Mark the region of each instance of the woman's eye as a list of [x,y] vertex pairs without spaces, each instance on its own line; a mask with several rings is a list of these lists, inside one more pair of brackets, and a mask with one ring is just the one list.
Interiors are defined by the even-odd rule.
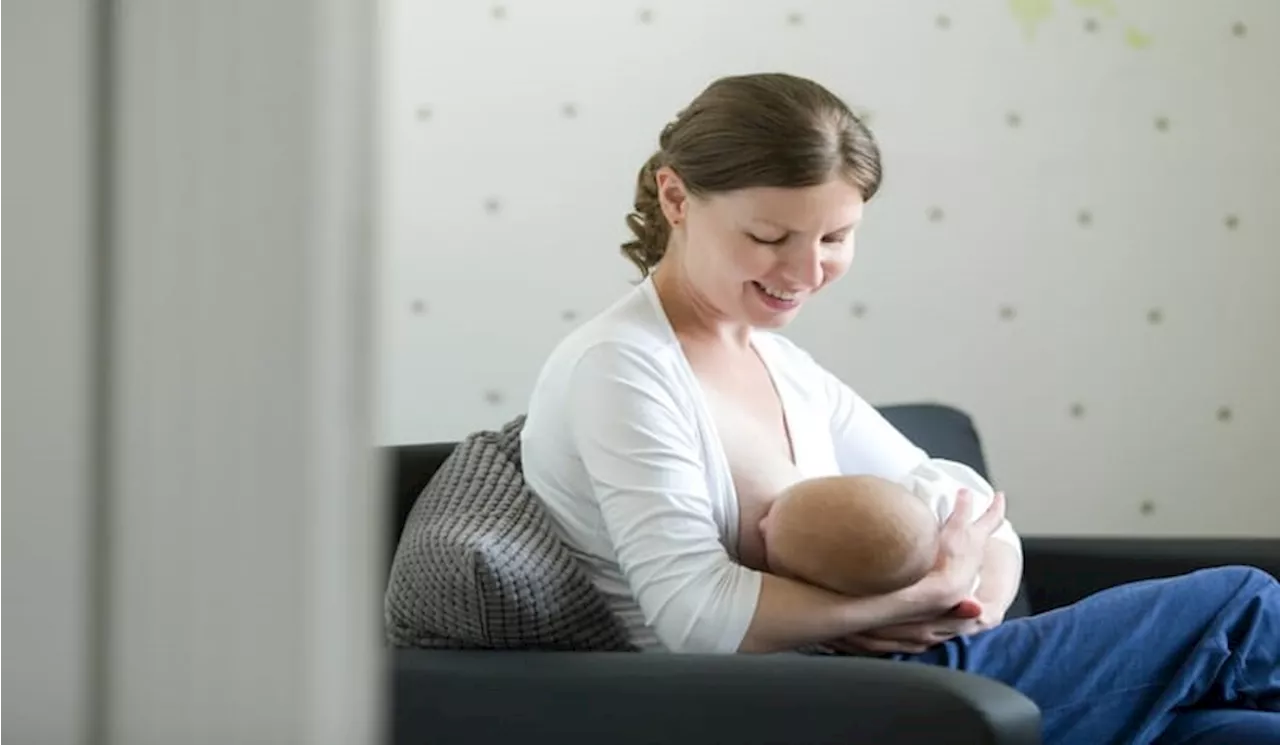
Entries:
[[825,243],[834,244],[843,244],[849,237],[847,233],[846,233],[827,236],[823,239]]
[[766,238],[752,234],[748,234],[752,241],[760,244],[773,246],[780,245],[786,241],[786,235],[779,238]]

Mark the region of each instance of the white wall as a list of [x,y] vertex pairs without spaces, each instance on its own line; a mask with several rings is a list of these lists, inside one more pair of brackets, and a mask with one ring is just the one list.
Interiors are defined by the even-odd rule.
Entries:
[[92,635],[97,611],[90,592],[95,529],[92,478],[94,464],[93,357],[93,163],[91,115],[94,14],[87,4],[30,1],[5,3],[3,41],[5,115],[4,218],[3,320],[5,400],[3,569],[4,681],[5,703],[4,734],[10,743],[84,743],[91,714]]
[[979,422],[995,476],[1010,493],[1015,520],[1034,533],[1269,534],[1280,532],[1280,508],[1269,467],[1280,454],[1280,304],[1277,195],[1280,191],[1279,4],[1265,0],[1232,3],[1095,1],[943,3],[831,2],[516,2],[492,4],[392,0],[386,27],[383,180],[388,258],[383,274],[380,439],[387,444],[455,438],[520,413],[545,352],[577,321],[623,292],[636,274],[618,252],[637,168],[654,146],[661,126],[714,76],[780,69],[815,77],[867,112],[885,149],[886,187],[870,208],[853,274],[808,308],[789,333],[876,403],[938,399],[967,409]]

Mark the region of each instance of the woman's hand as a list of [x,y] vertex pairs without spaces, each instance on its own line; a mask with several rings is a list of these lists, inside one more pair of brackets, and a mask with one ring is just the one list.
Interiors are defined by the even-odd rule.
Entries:
[[996,492],[986,511],[975,520],[971,520],[972,495],[966,488],[958,491],[953,511],[940,528],[938,556],[933,569],[919,584],[928,591],[936,592],[941,602],[941,608],[948,612],[958,603],[970,595],[978,577],[988,540],[1005,519],[1005,500],[1003,492]]
[[997,626],[1002,621],[1003,613],[972,598],[968,598],[960,602],[949,612],[935,619],[889,626],[853,635],[833,645],[842,651],[880,654],[897,653],[920,654],[930,647],[955,637],[975,634]]
[[914,654],[957,636],[974,634],[1000,624],[1005,610],[970,596],[981,567],[987,541],[1004,520],[1005,502],[1003,493],[996,493],[989,508],[975,520],[970,522],[971,494],[963,488],[958,494],[954,510],[940,529],[938,557],[933,570],[915,586],[927,607],[935,608],[917,621],[886,626],[852,635],[834,645],[842,650],[881,653],[905,652]]

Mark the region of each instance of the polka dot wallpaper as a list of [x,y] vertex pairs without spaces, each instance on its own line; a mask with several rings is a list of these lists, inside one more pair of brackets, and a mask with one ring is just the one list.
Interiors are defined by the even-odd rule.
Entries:
[[869,206],[852,272],[812,302],[787,333],[873,402],[938,401],[960,406],[977,418],[995,478],[1009,493],[1011,514],[1024,531],[1039,533],[1280,535],[1280,498],[1271,469],[1280,459],[1280,155],[1280,3],[1094,0],[880,2],[691,0],[652,2],[387,0],[385,7],[381,162],[380,437],[385,444],[454,439],[522,412],[538,368],[557,338],[626,291],[637,274],[619,252],[637,170],[668,120],[713,77],[749,71],[778,70],[815,77],[865,113],[885,152],[885,188]]

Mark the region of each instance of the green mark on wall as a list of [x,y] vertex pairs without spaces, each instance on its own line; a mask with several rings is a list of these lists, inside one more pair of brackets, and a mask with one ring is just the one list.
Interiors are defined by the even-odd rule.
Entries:
[[1133,49],[1143,49],[1150,45],[1151,41],[1151,37],[1143,33],[1135,27],[1129,26],[1125,31],[1125,41],[1126,45]]
[[1009,0],[1010,11],[1014,18],[1022,27],[1025,36],[1029,39],[1034,37],[1037,27],[1049,18],[1052,14],[1053,9],[1052,0]]
[[[1053,0],[1009,0],[1008,7],[1013,18],[1022,28],[1025,38],[1029,41],[1033,39],[1039,27],[1053,15],[1054,7]],[[1116,19],[1119,15],[1115,0],[1071,0],[1072,4],[1077,8],[1093,14]],[[1132,24],[1124,28],[1124,44],[1131,49],[1141,50],[1150,46],[1153,38]],[[1095,17],[1088,17],[1083,26],[1087,32],[1094,33],[1100,29]]]

